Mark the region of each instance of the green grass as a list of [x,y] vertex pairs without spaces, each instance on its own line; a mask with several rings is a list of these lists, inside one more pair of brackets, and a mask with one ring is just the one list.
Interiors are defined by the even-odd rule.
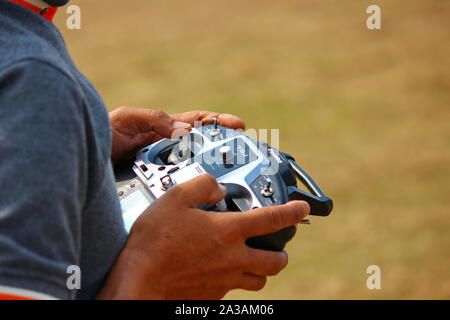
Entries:
[[[237,114],[252,128],[281,128],[281,148],[294,155],[335,201],[335,210],[329,218],[315,218],[312,226],[303,227],[298,236],[289,244],[290,264],[280,275],[270,280],[266,288],[258,293],[239,291],[229,293],[228,298],[299,299],[328,298],[450,298],[449,212],[450,206],[450,74],[449,70],[450,38],[449,2],[436,0],[422,1],[376,1],[382,8],[382,31],[368,31],[365,25],[367,1],[261,0],[194,1],[182,2],[173,0],[159,1],[78,0],[83,16],[82,31],[63,31],[75,61],[98,88],[110,109],[123,105],[162,108],[170,113],[199,108]],[[377,263],[382,269],[382,291],[366,289],[366,267]],[[58,26],[64,26],[64,13],[59,14]]]

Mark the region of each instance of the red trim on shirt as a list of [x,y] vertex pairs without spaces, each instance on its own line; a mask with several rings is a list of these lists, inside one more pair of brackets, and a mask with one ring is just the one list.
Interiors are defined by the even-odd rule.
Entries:
[[15,3],[24,7],[34,12],[39,14],[46,19],[50,21],[52,21],[56,13],[57,9],[56,7],[50,7],[42,9],[38,7],[23,0],[8,0],[11,2]]
[[24,297],[8,294],[0,293],[0,300],[35,300],[35,299]]

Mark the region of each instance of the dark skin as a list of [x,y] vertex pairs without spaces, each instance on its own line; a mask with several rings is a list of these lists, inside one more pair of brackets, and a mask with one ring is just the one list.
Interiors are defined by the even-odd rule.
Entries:
[[[213,213],[196,209],[199,204],[215,204],[225,197],[225,191],[212,176],[204,174],[187,182],[177,185],[156,201],[138,218],[131,230],[127,241],[97,297],[101,299],[220,299],[229,291],[237,288],[256,291],[263,288],[268,277],[278,274],[289,263],[286,252],[274,252],[249,248],[244,241],[250,237],[267,234],[298,223],[309,214],[309,205],[302,201],[292,201],[285,205],[261,208],[243,214],[239,212]],[[203,111],[194,111],[170,116],[160,111],[122,107],[110,113],[113,138],[113,147],[112,158],[116,161],[126,158],[137,149],[154,142],[164,137],[171,137],[174,130],[181,129],[188,131],[195,121],[210,123],[213,117],[218,117],[220,125],[238,129],[244,129],[244,123],[238,117]]]

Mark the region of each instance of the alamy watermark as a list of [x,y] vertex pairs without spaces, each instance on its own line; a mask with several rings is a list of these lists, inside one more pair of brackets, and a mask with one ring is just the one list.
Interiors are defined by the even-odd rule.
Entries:
[[[275,175],[283,161],[279,151],[280,143],[280,129],[247,129],[243,134],[243,139],[239,139],[239,133],[236,137],[236,130],[227,128],[221,128],[217,134],[220,135],[220,141],[223,141],[223,148],[212,148],[200,153],[205,139],[202,135],[188,131],[184,129],[180,129],[173,131],[171,139],[174,141],[179,141],[179,143],[173,147],[172,154],[179,155],[170,161],[175,164],[180,163],[188,159],[193,155],[199,155],[195,158],[195,162],[210,165],[214,164],[231,163],[238,165],[247,165],[261,158],[261,154],[268,160],[260,167],[266,175]],[[212,132],[212,127],[202,134],[208,136],[214,140],[215,136]],[[201,131],[202,122],[196,120],[194,127]],[[249,137],[254,143],[247,143]]]
[[381,285],[381,268],[377,265],[371,265],[367,267],[366,272],[366,273],[371,275],[366,279],[366,285],[369,290],[373,290],[375,289],[379,290],[382,288]]
[[66,273],[69,274],[69,275],[66,281],[67,288],[70,290],[80,290],[81,288],[81,270],[79,266],[75,265],[69,265],[66,270]]
[[369,5],[367,8],[366,13],[371,15],[367,18],[366,22],[367,28],[370,30],[377,30],[381,29],[381,8],[377,5]]
[[66,27],[70,30],[81,30],[81,8],[77,5],[71,5],[66,8],[66,13],[69,15],[66,20]]
[[[81,10],[80,6],[72,4],[66,8],[66,12],[68,16],[66,20],[66,27],[70,30],[81,30],[81,22],[82,24],[81,15]],[[379,5],[372,4],[367,7],[366,12],[369,15],[366,20],[366,25],[369,30],[381,30],[381,9]]]

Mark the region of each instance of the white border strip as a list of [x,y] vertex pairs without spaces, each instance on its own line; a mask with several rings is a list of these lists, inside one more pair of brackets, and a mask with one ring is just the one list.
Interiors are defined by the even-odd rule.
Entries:
[[11,287],[4,286],[0,285],[0,294],[12,295],[15,296],[25,298],[29,298],[39,300],[58,300],[58,299],[52,296],[41,293],[34,291],[23,289]]

